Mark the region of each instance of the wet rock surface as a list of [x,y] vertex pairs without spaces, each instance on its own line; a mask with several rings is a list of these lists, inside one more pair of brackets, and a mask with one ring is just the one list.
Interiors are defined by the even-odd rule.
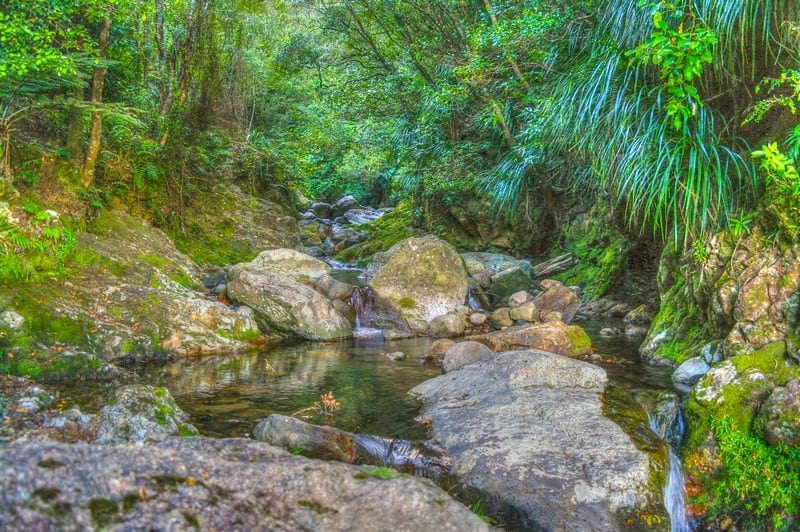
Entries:
[[402,474],[384,480],[356,466],[297,457],[260,442],[240,439],[214,439],[197,437],[168,439],[157,444],[134,448],[129,445],[73,445],[47,441],[0,445],[0,527],[7,530],[26,529],[155,529],[160,530],[207,529],[330,530],[489,530],[484,522],[431,483]]
[[433,438],[452,456],[454,475],[468,486],[495,497],[521,512],[525,517],[524,526],[534,529],[561,530],[608,530],[617,528],[615,512],[635,508],[648,503],[649,456],[636,448],[626,433],[602,414],[601,396],[607,380],[605,370],[589,364],[543,351],[528,350],[505,352],[425,382],[412,389],[411,394],[423,402],[423,416],[430,419]]

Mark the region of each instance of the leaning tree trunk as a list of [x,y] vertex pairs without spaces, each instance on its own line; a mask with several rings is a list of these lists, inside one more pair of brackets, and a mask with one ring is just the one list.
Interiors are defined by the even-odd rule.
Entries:
[[84,189],[89,188],[94,181],[96,164],[101,146],[102,120],[102,113],[98,107],[102,104],[105,79],[107,68],[103,65],[107,57],[112,20],[109,13],[103,20],[99,38],[99,58],[100,64],[94,69],[91,99],[93,106],[91,131],[82,176],[82,185]]

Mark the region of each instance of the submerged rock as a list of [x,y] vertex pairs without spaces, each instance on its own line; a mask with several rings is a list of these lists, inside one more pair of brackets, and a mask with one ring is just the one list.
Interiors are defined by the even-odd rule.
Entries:
[[413,331],[425,332],[429,323],[433,318],[450,312],[466,302],[468,287],[467,275],[462,259],[452,246],[440,239],[432,236],[405,239],[389,249],[389,259],[376,273],[369,285],[377,297],[387,303],[403,317]]
[[134,449],[127,445],[74,445],[46,442],[5,445],[0,451],[0,530],[106,529],[117,528],[128,530],[344,530],[489,530],[483,521],[432,483],[401,474],[391,478],[379,478],[356,466],[295,456],[260,442],[241,439],[194,438],[171,438],[163,442]]
[[350,434],[333,427],[315,425],[301,421],[293,417],[273,414],[259,421],[253,431],[253,439],[313,458],[353,463],[356,457],[356,446]]
[[528,350],[505,352],[425,382],[412,389],[411,394],[424,403],[423,416],[430,419],[433,438],[453,456],[453,474],[468,486],[514,507],[525,515],[525,528],[552,530],[609,530],[617,528],[615,512],[644,506],[649,500],[650,461],[647,454],[637,449],[625,432],[602,414],[601,396],[607,380],[605,370],[589,364],[543,351]]

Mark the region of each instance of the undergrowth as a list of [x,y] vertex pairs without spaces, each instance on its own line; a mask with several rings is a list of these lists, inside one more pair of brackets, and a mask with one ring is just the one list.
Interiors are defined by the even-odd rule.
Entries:
[[737,426],[730,417],[725,416],[711,422],[720,451],[720,457],[724,465],[721,475],[712,485],[713,505],[711,513],[731,513],[732,508],[746,510],[745,529],[759,529],[771,525],[778,530],[787,530],[798,524],[796,516],[800,514],[800,469],[797,465],[800,461],[800,446],[769,445],[760,438]]

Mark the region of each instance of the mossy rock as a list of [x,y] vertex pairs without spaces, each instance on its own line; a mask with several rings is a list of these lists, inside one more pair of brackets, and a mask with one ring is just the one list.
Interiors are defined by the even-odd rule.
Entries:
[[409,238],[392,247],[388,261],[379,269],[370,283],[372,289],[378,297],[396,310],[408,323],[412,330],[424,332],[432,319],[450,312],[460,305],[465,303],[468,291],[468,278],[462,257],[454,248],[444,241],[432,236]]

